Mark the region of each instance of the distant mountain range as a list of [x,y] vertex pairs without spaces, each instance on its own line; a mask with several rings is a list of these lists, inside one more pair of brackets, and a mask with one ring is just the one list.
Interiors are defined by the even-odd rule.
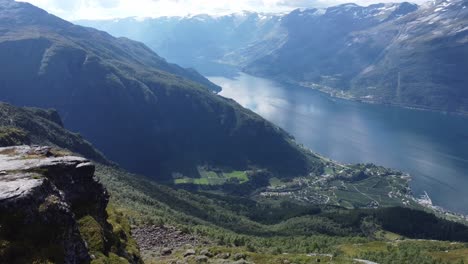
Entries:
[[199,15],[183,17],[164,17],[151,19],[127,18],[111,20],[91,21],[76,21],[77,24],[97,28],[118,36],[123,36],[143,42],[164,57],[181,65],[202,68],[208,62],[218,61],[234,50],[242,49],[250,44],[269,37],[270,33],[274,35],[281,30],[281,15],[246,12],[217,17],[206,15]]
[[[285,15],[265,15],[253,13],[245,13],[222,17],[197,16],[180,18],[130,19],[107,21],[80,21],[79,23],[104,29],[115,35],[132,37],[146,43],[155,50],[160,51],[168,58],[184,65],[197,67],[208,62],[220,62],[236,66],[251,74],[269,77],[283,81],[299,83],[339,96],[373,102],[468,113],[468,2],[460,0],[439,0],[420,6],[408,3],[386,4],[376,4],[365,7],[352,4],[346,4],[324,9],[313,9],[297,10]],[[185,53],[196,55],[194,60],[180,55]],[[167,47],[171,47],[171,51],[166,53]]]
[[199,177],[198,166],[210,166],[230,170],[245,170],[251,168],[266,169],[280,176],[302,175],[315,170],[321,171],[322,166],[313,155],[297,146],[289,135],[252,112],[243,108],[235,102],[221,97],[213,93],[218,87],[193,70],[188,70],[167,62],[142,44],[125,38],[115,38],[104,32],[74,25],[29,4],[6,0],[1,0],[0,8],[0,100],[19,106],[31,106],[56,109],[63,118],[65,128],[78,132],[90,141],[110,159],[128,169],[161,179],[170,179],[174,174],[192,177]]

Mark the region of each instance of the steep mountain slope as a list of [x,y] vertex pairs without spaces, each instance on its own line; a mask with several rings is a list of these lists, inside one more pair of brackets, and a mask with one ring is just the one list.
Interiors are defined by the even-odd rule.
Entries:
[[430,6],[421,8],[419,11],[402,18],[392,23],[387,23],[380,25],[369,32],[356,32],[356,39],[365,39],[373,43],[378,43],[374,36],[378,31],[380,35],[393,36],[379,57],[353,79],[350,92],[359,97],[371,95],[373,100],[418,107],[426,107],[443,110],[468,112],[468,15],[468,3],[464,1],[439,1]]
[[84,156],[88,158],[104,164],[111,164],[108,160],[88,142],[82,138],[79,134],[75,134],[68,131],[64,128],[60,117],[55,110],[45,110],[37,108],[21,108],[0,102],[0,147],[19,145],[46,145],[64,148]]
[[244,170],[253,167],[267,169],[280,176],[307,174],[311,171],[320,171],[322,166],[313,155],[299,148],[286,133],[250,111],[244,109],[233,101],[218,96],[199,84],[170,73],[176,67],[168,64],[142,44],[125,39],[116,39],[106,33],[92,29],[75,26],[29,4],[2,0],[0,7],[0,99],[17,105],[56,108],[63,118],[65,126],[80,133],[91,141],[111,159],[132,170],[161,178],[167,178],[176,173],[191,177],[198,176],[197,165],[210,165],[223,168]]
[[[0,5],[1,11],[0,20],[6,30],[2,30],[2,41],[13,40],[17,37],[23,41],[24,48],[38,47],[36,52],[29,50],[22,52],[23,56],[31,55],[33,59],[40,55],[41,51],[48,50],[39,65],[30,65],[27,69],[32,71],[35,67],[39,67],[38,73],[43,74],[50,69],[53,58],[63,51],[59,48],[72,48],[75,69],[83,62],[95,63],[95,56],[99,56],[104,59],[121,61],[136,66],[154,68],[172,74],[180,76],[203,85],[212,90],[216,91],[221,89],[190,68],[184,69],[174,64],[170,64],[142,44],[124,38],[116,39],[103,32],[76,26],[35,7],[25,3],[19,3],[9,0],[2,0]],[[19,57],[17,63],[23,62]],[[3,43],[6,48],[8,43]]]
[[[219,253],[234,261],[237,255],[257,264],[293,262],[312,259],[307,253],[319,252],[323,263],[331,262],[327,254],[334,254],[333,263],[350,263],[357,257],[383,263],[387,259],[396,259],[387,263],[435,263],[454,263],[466,259],[463,254],[468,252],[467,244],[437,241],[415,240],[410,238],[460,241],[468,241],[468,229],[465,225],[437,218],[432,213],[412,209],[421,207],[408,202],[409,196],[403,197],[401,205],[410,208],[387,208],[395,204],[392,200],[409,187],[393,183],[399,177],[385,176],[390,170],[366,165],[365,173],[377,173],[380,178],[373,176],[367,188],[360,188],[369,196],[376,197],[377,185],[400,188],[397,192],[391,191],[393,198],[379,194],[380,208],[347,209],[313,199],[303,202],[284,196],[272,196],[259,199],[249,195],[241,196],[228,195],[218,192],[190,192],[161,185],[147,178],[129,173],[117,167],[97,163],[95,175],[109,192],[111,206],[107,206],[109,195],[93,177],[94,166],[83,158],[71,157],[69,151],[75,148],[72,142],[66,141],[61,149],[22,146],[0,149],[0,193],[5,199],[0,198],[0,258],[11,264],[36,261],[73,262],[87,263],[92,253],[96,259],[91,263],[139,263],[138,250],[130,234],[130,221],[138,238],[144,259],[150,263],[172,263],[178,260],[195,261],[195,256],[184,258],[185,244],[197,249],[194,254],[204,255],[208,249],[212,257],[207,263],[219,263],[213,255]],[[39,109],[29,110],[2,104],[2,110],[9,114],[0,117],[1,124],[14,124],[38,144],[55,144],[73,134],[63,129],[50,129],[51,124],[61,123],[58,115]],[[340,168],[341,173],[351,172],[351,176],[339,175],[345,183],[330,182],[334,186],[342,186],[347,189],[346,197],[356,198],[361,194],[346,185],[367,177],[355,165],[344,170]],[[281,193],[284,189],[293,194],[298,187],[293,185],[306,183],[307,178],[301,177],[276,188]],[[330,177],[316,186],[305,185],[322,192],[332,190],[324,183]],[[174,230],[168,238],[163,230]],[[73,247],[64,253],[63,247]],[[24,191],[27,195],[15,195]],[[1,125],[0,129],[11,128]],[[23,211],[28,217],[22,218]],[[238,189],[246,188],[239,184]],[[401,237],[406,238],[395,243]]]
[[[353,4],[340,5],[342,6],[331,7],[325,10],[310,9],[304,10],[297,10],[289,14],[283,19],[282,26],[288,30],[288,40],[277,51],[254,62],[247,68],[250,72],[300,80],[316,80],[322,78],[339,76],[336,85],[346,85],[351,77],[356,74],[356,68],[362,67],[377,54],[380,50],[364,49],[350,50],[349,43],[349,34],[352,32],[365,30],[373,27],[385,21],[397,18],[400,13],[405,14],[417,8],[412,5],[402,4],[372,5],[368,7],[364,7]],[[274,68],[271,64],[279,66]]]
[[[141,21],[130,19],[115,21],[87,21],[79,22],[108,30],[119,36],[132,36],[148,44],[155,50],[167,50],[164,54],[182,63],[202,69],[208,68],[207,63],[215,61],[236,66],[249,73],[302,84],[335,95],[367,101],[446,111],[468,112],[467,77],[468,49],[467,45],[468,5],[465,0],[438,0],[419,6],[408,3],[376,4],[364,7],[353,4],[346,4],[324,9],[314,9],[296,10],[286,15],[262,16],[258,14],[247,15],[241,20],[228,17],[215,18],[207,16],[196,16],[192,18],[160,18]],[[190,54],[196,54],[196,58],[189,60]],[[217,72],[205,71],[211,75]],[[178,54],[186,54],[182,59]]]
[[242,12],[229,15],[217,17],[206,15],[200,15],[185,17],[172,17],[150,18],[145,19],[129,18],[113,20],[91,21],[77,21],[78,24],[98,28],[116,36],[123,36],[143,42],[166,58],[179,64],[207,71],[207,64],[223,60],[226,55],[231,62],[236,62],[237,58],[228,55],[239,49],[245,48],[252,43],[268,38],[275,37],[279,34],[281,17],[276,15],[248,12]]
[[373,102],[388,103],[442,110],[467,112],[468,107],[466,86],[468,82],[466,72],[468,68],[468,45],[466,39],[468,28],[468,14],[466,1],[442,1],[419,7],[406,3],[399,4],[375,5],[364,7],[349,4],[326,9],[326,13],[317,15],[313,10],[297,11],[290,14],[285,18],[283,24],[289,34],[288,41],[275,52],[252,63],[245,68],[249,72],[303,83],[313,86],[324,86],[344,92],[350,96]]

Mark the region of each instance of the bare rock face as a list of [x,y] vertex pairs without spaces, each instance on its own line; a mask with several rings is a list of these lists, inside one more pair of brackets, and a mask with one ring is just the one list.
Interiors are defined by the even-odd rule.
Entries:
[[94,165],[84,158],[65,156],[61,156],[52,153],[50,148],[21,146],[19,147],[0,148],[0,258],[8,263],[31,263],[35,262],[72,263],[89,263],[91,259],[87,245],[80,234],[76,219],[84,215],[93,215],[97,221],[106,222],[106,208],[109,196],[103,186],[94,179]]

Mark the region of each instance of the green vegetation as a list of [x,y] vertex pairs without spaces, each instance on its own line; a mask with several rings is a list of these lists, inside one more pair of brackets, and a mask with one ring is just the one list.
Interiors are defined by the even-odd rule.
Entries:
[[240,183],[240,184],[248,182],[249,180],[247,172],[241,171],[223,172],[219,171],[212,171],[199,167],[198,171],[201,177],[199,178],[188,178],[190,177],[176,178],[174,181],[175,184],[183,184],[206,185],[223,185],[229,183]]
[[[116,209],[112,205],[108,205],[107,209],[108,217],[107,221],[112,227],[112,232],[115,240],[119,240],[116,244],[120,246],[126,253],[131,259],[140,259],[140,253],[136,242],[131,235],[131,226],[128,217],[120,211]],[[116,252],[120,251],[114,247],[112,251]]]
[[9,127],[4,126],[0,127],[0,146],[8,146],[25,144],[29,142],[29,139],[26,133],[22,130],[18,128],[14,127]]
[[[253,112],[244,108],[234,101],[214,94],[218,87],[193,70],[188,70],[167,62],[143,44],[124,38],[116,38],[104,32],[71,24],[28,4],[13,1],[0,10],[0,32],[9,32],[0,36],[0,67],[6,71],[0,71],[0,78],[3,82],[0,99],[20,105],[53,107],[60,113],[66,114],[65,126],[82,134],[110,159],[130,171],[149,176],[161,181],[173,181],[172,175],[177,172],[189,178],[200,178],[197,167],[205,165],[236,171],[246,171],[256,169],[266,169],[275,176],[284,178],[321,172],[322,164],[316,156],[298,146],[290,135]],[[18,127],[44,136],[51,141],[58,129],[51,126],[46,131],[36,131],[42,127],[31,126],[25,129],[21,123]],[[59,146],[81,154],[85,151],[75,136],[62,139],[71,141]],[[41,116],[60,127],[55,115],[38,110]],[[8,117],[0,125],[10,125]],[[89,152],[86,157],[96,160]],[[208,183],[203,179],[200,184]],[[37,37],[38,30],[42,34]]]
[[140,255],[138,247],[135,241],[131,236],[131,228],[129,223],[127,217],[110,205],[107,209],[108,216],[106,223],[99,223],[94,217],[87,215],[78,220],[79,228],[81,234],[83,238],[87,243],[90,253],[96,257],[92,262],[92,264],[99,264],[103,263],[114,264],[128,264],[130,260],[134,261],[140,259]]
[[403,175],[399,172],[370,164],[342,165],[328,161],[324,161],[326,164],[323,175],[312,175],[281,180],[276,178],[270,180],[266,189],[256,195],[257,201],[262,201],[274,199],[278,200],[289,199],[304,203],[322,204],[338,206],[350,209],[357,208],[368,208],[399,206],[406,206],[422,209],[411,196],[408,185],[409,177]]
[[246,172],[240,171],[234,171],[230,173],[225,173],[224,176],[228,179],[235,179],[239,181],[239,183],[244,183],[248,181],[249,180]]
[[[139,254],[137,244],[131,237],[131,225],[169,225],[209,240],[214,244],[210,249],[231,252],[242,252],[257,263],[281,263],[286,260],[296,263],[305,263],[315,260],[316,256],[306,256],[310,253],[333,255],[333,263],[349,263],[354,258],[363,258],[381,263],[413,263],[418,259],[430,263],[456,263],[464,259],[464,254],[468,249],[467,244],[446,242],[431,242],[430,239],[466,241],[468,237],[466,226],[437,218],[431,214],[406,208],[374,208],[373,199],[378,202],[380,206],[400,206],[419,207],[411,203],[405,205],[408,179],[401,173],[368,164],[345,166],[322,160],[325,169],[321,173],[292,178],[275,177],[265,170],[236,171],[216,169],[212,167],[198,167],[199,182],[190,179],[192,185],[197,185],[197,189],[179,190],[156,183],[151,180],[108,165],[98,165],[96,175],[111,193],[111,204],[107,211],[107,221],[103,222],[96,216],[87,212],[79,215],[80,231],[96,258],[92,263],[126,263],[131,259],[138,259]],[[29,240],[30,245],[2,237],[0,253],[11,257],[15,248],[35,248],[41,240]],[[54,261],[59,258],[52,245],[37,253],[36,259]],[[27,126],[25,130],[39,140],[48,140],[42,134],[34,135]],[[56,155],[67,155],[67,150],[52,150]],[[267,192],[281,194],[270,197],[261,194]],[[321,255],[320,260],[326,264],[329,258]],[[23,237],[32,236],[28,230]],[[42,118],[33,115],[32,121]],[[23,111],[10,107],[10,111]],[[387,196],[390,192],[394,195],[393,199]],[[353,209],[364,206],[370,209]],[[182,253],[175,253],[174,257],[178,257]]]
[[[56,111],[50,110],[45,110],[34,108],[23,108],[12,106],[12,105],[0,102],[0,147],[35,144],[49,146],[56,146],[87,157],[101,163],[107,164],[111,163],[88,142],[79,135],[68,131],[62,126],[62,122]],[[59,156],[66,154],[63,150],[55,150]]]
[[[328,206],[312,207],[288,201],[268,203],[267,201],[257,202],[247,198],[203,192],[194,193],[157,184],[139,176],[129,174],[121,170],[104,166],[99,166],[96,173],[112,194],[112,202],[128,216],[134,225],[161,224],[172,225],[196,235],[208,238],[222,247],[221,251],[235,251],[247,253],[250,259],[260,263],[281,263],[284,259],[305,263],[315,259],[305,255],[310,253],[333,254],[334,263],[349,263],[354,258],[363,258],[382,263],[420,263],[414,261],[418,259],[433,261],[421,263],[445,263],[442,261],[458,261],[463,259],[461,253],[468,249],[468,245],[461,243],[440,242],[423,240],[411,240],[410,236],[416,238],[466,240],[468,227],[436,218],[432,214],[401,208],[354,210],[347,210]],[[422,222],[435,224],[431,227],[425,226],[421,228],[401,228]],[[440,262],[437,256],[445,250],[454,251]],[[384,262],[389,254],[400,262]],[[183,253],[179,252],[172,256],[176,258]],[[148,263],[154,263],[151,259],[147,259]],[[321,258],[326,264],[327,258]],[[428,245],[423,249],[419,249],[424,245]],[[278,254],[284,252],[289,255]],[[399,218],[402,214],[407,216]]]
[[102,227],[93,217],[88,215],[78,220],[79,228],[81,234],[84,239],[87,243],[91,254],[95,254],[105,252],[105,240],[106,240],[104,231]]
[[[267,252],[255,252],[249,247],[229,247],[217,246],[209,247],[206,249],[214,255],[221,253],[228,253],[233,257],[237,252],[245,255],[247,260],[255,263],[266,264],[273,264],[296,263],[306,264],[313,263],[330,263],[340,264],[359,263],[354,260],[359,259],[371,260],[386,264],[417,263],[427,264],[466,263],[468,250],[467,245],[454,243],[431,241],[401,241],[397,243],[391,243],[379,241],[373,242],[341,245],[337,251],[333,254],[326,254],[314,253],[310,254],[292,253],[283,254],[284,252],[275,248]],[[154,263],[167,264],[182,258],[183,251],[180,251],[165,259],[151,260],[146,261],[150,264]],[[193,259],[190,263],[196,263]]]

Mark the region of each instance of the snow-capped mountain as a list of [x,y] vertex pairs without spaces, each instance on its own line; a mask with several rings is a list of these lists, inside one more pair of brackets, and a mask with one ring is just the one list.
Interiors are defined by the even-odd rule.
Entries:
[[450,111],[468,112],[468,1],[449,0],[432,2],[418,7],[409,3],[372,5],[365,7],[349,4],[326,9],[323,14],[317,15],[315,10],[296,11],[285,17],[282,26],[288,33],[288,39],[272,52],[249,63],[244,69],[250,73],[314,85],[325,86],[353,97],[368,101]]
[[219,62],[234,65],[252,74],[296,82],[322,86],[364,100],[443,110],[468,112],[468,22],[468,0],[436,0],[419,6],[411,3],[390,3],[361,6],[354,4],[345,4],[323,9],[298,9],[288,14],[263,14],[248,12],[216,17],[204,15],[159,18],[142,20],[130,19],[115,21],[82,21],[81,24],[94,26],[119,36],[125,36],[142,41],[170,60],[186,66],[201,68],[208,62]]

